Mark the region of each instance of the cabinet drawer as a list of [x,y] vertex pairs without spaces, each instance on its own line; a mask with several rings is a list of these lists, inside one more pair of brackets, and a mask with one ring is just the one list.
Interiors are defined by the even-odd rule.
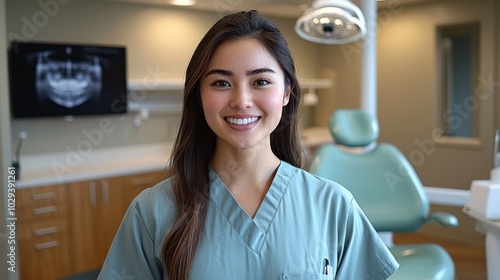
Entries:
[[18,208],[17,217],[19,221],[24,221],[39,220],[41,219],[45,220],[50,219],[57,219],[65,216],[67,212],[67,208],[66,203],[61,202],[57,203],[52,203],[36,203],[36,205],[26,205]]
[[69,251],[68,250],[69,246],[68,235],[67,233],[57,233],[34,238],[19,240],[19,259],[22,264],[20,267],[20,280],[27,280],[35,279],[40,280],[50,280],[59,279],[72,273]]
[[166,173],[167,172],[161,171],[160,172],[156,171],[158,172],[142,173],[144,174],[132,175],[124,178],[131,186],[136,186],[151,187],[168,177]]
[[68,230],[68,224],[66,219],[60,218],[61,219],[38,220],[31,221],[27,222],[19,222],[19,226],[18,237],[19,240],[32,239],[36,241],[45,242],[49,238],[53,238],[54,236],[58,236],[62,234],[67,234]]
[[16,195],[16,203],[17,207],[23,207],[27,205],[35,205],[54,204],[58,202],[64,201],[66,198],[66,191],[64,187],[60,185],[56,186],[38,187],[34,188],[17,190]]

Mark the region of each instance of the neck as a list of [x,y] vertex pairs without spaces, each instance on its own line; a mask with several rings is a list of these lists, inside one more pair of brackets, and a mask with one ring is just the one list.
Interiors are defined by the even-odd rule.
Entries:
[[211,164],[212,169],[216,172],[225,185],[232,191],[238,188],[254,188],[262,190],[268,188],[276,170],[280,164],[280,160],[275,156],[270,147],[239,150],[223,148],[217,145]]
[[242,209],[252,218],[256,215],[258,209],[271,185],[277,170],[280,164],[280,160],[273,154],[271,148],[260,149],[256,148],[246,150],[221,149],[219,146],[216,150],[213,158],[211,162],[211,166],[239,204]]

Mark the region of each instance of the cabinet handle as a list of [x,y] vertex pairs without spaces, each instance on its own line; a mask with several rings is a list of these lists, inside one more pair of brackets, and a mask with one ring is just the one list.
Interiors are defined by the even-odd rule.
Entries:
[[95,182],[91,181],[93,182],[89,182],[89,189],[90,203],[92,207],[95,207],[96,205],[96,192],[95,187],[96,189]]
[[137,186],[135,185],[150,184],[154,182],[154,178],[152,177],[146,177],[142,178],[132,179],[132,185]]
[[55,192],[44,192],[46,193],[42,193],[34,194],[32,196],[32,200],[34,201],[53,198],[57,197]]
[[51,234],[56,233],[58,232],[58,228],[55,226],[51,227],[50,227],[39,229],[34,230],[34,234],[35,236],[39,236]]
[[58,241],[48,241],[50,242],[39,243],[35,244],[35,249],[38,250],[46,249],[56,247],[60,244],[59,243]]
[[46,207],[42,207],[33,209],[33,214],[35,215],[39,215],[44,214],[53,213],[57,211],[57,207],[55,206],[48,206]]
[[102,183],[102,190],[103,200],[105,204],[109,204],[109,191],[108,182],[107,180],[103,180]]

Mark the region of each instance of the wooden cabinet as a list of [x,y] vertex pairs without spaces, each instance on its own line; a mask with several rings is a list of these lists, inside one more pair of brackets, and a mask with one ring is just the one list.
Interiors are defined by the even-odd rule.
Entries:
[[72,228],[71,245],[73,257],[73,268],[75,273],[79,273],[97,269],[101,267],[106,257],[117,230],[130,203],[137,194],[144,189],[152,186],[161,179],[160,172],[147,173],[122,177],[96,180],[74,183],[68,185],[68,189],[71,203],[70,204],[71,230]]
[[71,242],[73,258],[73,268],[75,273],[79,273],[97,269],[102,266],[110,245],[118,228],[126,209],[123,204],[123,187],[122,178],[110,178],[69,184],[68,189],[70,196],[70,211],[72,235]]
[[20,189],[16,191],[18,216],[18,233],[17,240],[18,244],[20,279],[27,279],[48,280],[57,279],[71,274],[71,260],[69,252],[69,228],[67,212],[67,193],[64,185],[58,185],[28,189]]
[[53,186],[31,188],[18,190],[16,194],[18,214],[18,232],[19,264],[21,280],[55,280],[69,275],[81,273],[101,268],[116,232],[131,201],[143,190],[154,185],[166,177],[166,173],[162,171],[145,173],[121,177],[84,181]]

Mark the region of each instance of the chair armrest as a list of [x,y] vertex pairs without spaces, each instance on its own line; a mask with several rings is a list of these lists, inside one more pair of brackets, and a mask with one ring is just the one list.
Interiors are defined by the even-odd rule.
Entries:
[[434,222],[439,224],[445,227],[457,227],[459,223],[458,219],[453,215],[449,213],[441,212],[434,212],[436,213],[431,213],[425,222]]

